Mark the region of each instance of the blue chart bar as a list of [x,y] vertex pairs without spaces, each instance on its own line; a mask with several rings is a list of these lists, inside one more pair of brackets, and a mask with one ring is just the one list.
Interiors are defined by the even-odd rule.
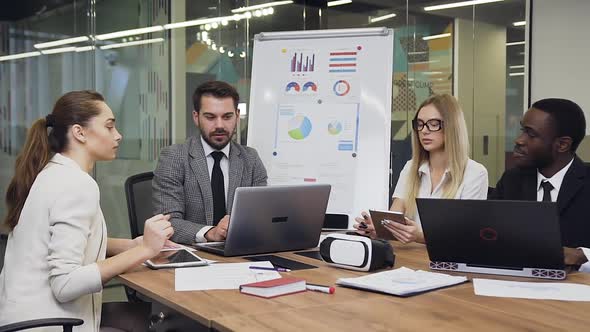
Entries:
[[332,69],[330,70],[328,71],[330,72],[356,72],[356,69]]
[[339,144],[338,146],[338,150],[341,151],[352,151],[354,146],[353,145],[352,143],[348,143],[346,144]]

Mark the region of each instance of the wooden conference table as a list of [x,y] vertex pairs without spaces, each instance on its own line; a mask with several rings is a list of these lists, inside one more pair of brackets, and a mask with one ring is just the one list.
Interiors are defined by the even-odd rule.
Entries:
[[[590,329],[590,302],[575,302],[488,297],[476,296],[471,282],[410,297],[403,298],[339,287],[333,295],[314,292],[307,292],[269,299],[240,294],[238,290],[227,290],[176,292],[174,288],[174,271],[141,269],[119,276],[124,284],[214,330],[223,331],[411,331],[419,330],[452,331],[494,330],[527,331],[558,330],[581,331]],[[320,267],[315,269],[301,270],[280,274],[303,278],[311,283],[334,285],[337,278],[359,276],[365,273],[330,267],[321,261],[291,253],[278,253],[276,255]],[[395,268],[403,266],[415,269],[428,270],[428,258],[425,246],[418,244],[402,245],[397,242],[392,242],[396,256]],[[574,272],[567,276],[566,282],[590,284],[590,274]],[[200,251],[199,256],[224,262],[241,262],[246,260],[238,257],[224,258]],[[507,280],[538,281],[542,280],[485,275],[456,273],[460,275]]]

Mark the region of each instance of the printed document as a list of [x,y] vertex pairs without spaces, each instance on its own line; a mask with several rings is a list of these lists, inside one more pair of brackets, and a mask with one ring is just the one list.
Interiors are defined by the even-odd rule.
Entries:
[[195,268],[179,268],[175,269],[175,291],[182,291],[218,290],[225,289],[239,289],[239,285],[281,278],[281,276],[277,271],[249,269],[250,266],[266,267],[273,268],[272,262],[266,261],[260,261],[258,262],[232,263],[221,263]]
[[365,276],[353,278],[339,278],[336,284],[344,286],[368,290],[401,296],[407,296],[427,291],[459,284],[467,281],[467,278],[462,276],[451,276],[446,274],[417,270],[417,271],[404,267],[397,269],[371,274]]
[[522,282],[484,279],[475,278],[473,281],[475,294],[483,296],[505,297],[533,299],[545,299],[571,301],[590,301],[590,286],[586,285],[569,283],[555,282]]

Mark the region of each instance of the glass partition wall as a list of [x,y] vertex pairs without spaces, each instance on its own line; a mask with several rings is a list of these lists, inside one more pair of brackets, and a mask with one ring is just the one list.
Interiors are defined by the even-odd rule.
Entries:
[[[389,0],[316,1],[171,0],[62,0],[0,22],[0,187],[4,194],[13,173],[14,161],[24,142],[26,130],[34,120],[49,113],[57,98],[65,92],[77,89],[95,89],[103,94],[116,116],[118,128],[124,136],[117,161],[98,163],[93,174],[101,188],[101,203],[111,236],[130,236],[123,184],[128,176],[153,170],[162,147],[183,141],[189,135],[197,134],[190,113],[192,109],[191,95],[197,85],[211,79],[224,80],[234,85],[240,93],[240,126],[235,139],[247,145],[248,107],[254,34],[259,32],[374,27],[384,26],[395,29],[394,63],[392,75],[391,186],[392,192],[402,167],[410,157],[411,121],[419,104],[434,93],[451,93],[458,97],[465,113],[470,135],[472,158],[487,166],[492,186],[510,163],[510,153],[519,128],[518,121],[528,105],[526,93],[527,0],[509,0],[449,8],[445,5],[459,1]],[[5,207],[3,202],[0,206],[0,215],[5,216]]]

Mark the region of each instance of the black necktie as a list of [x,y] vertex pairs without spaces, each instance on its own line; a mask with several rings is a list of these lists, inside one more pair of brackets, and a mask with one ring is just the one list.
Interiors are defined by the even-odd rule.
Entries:
[[550,192],[554,189],[553,185],[549,182],[547,181],[543,181],[541,182],[541,186],[543,189],[543,194],[542,201],[545,202],[552,202],[551,196]]
[[219,222],[226,214],[225,192],[224,187],[224,176],[220,166],[220,162],[224,155],[223,152],[217,151],[210,153],[214,160],[214,165],[212,171],[211,184],[213,199],[214,211],[213,224],[217,225]]

